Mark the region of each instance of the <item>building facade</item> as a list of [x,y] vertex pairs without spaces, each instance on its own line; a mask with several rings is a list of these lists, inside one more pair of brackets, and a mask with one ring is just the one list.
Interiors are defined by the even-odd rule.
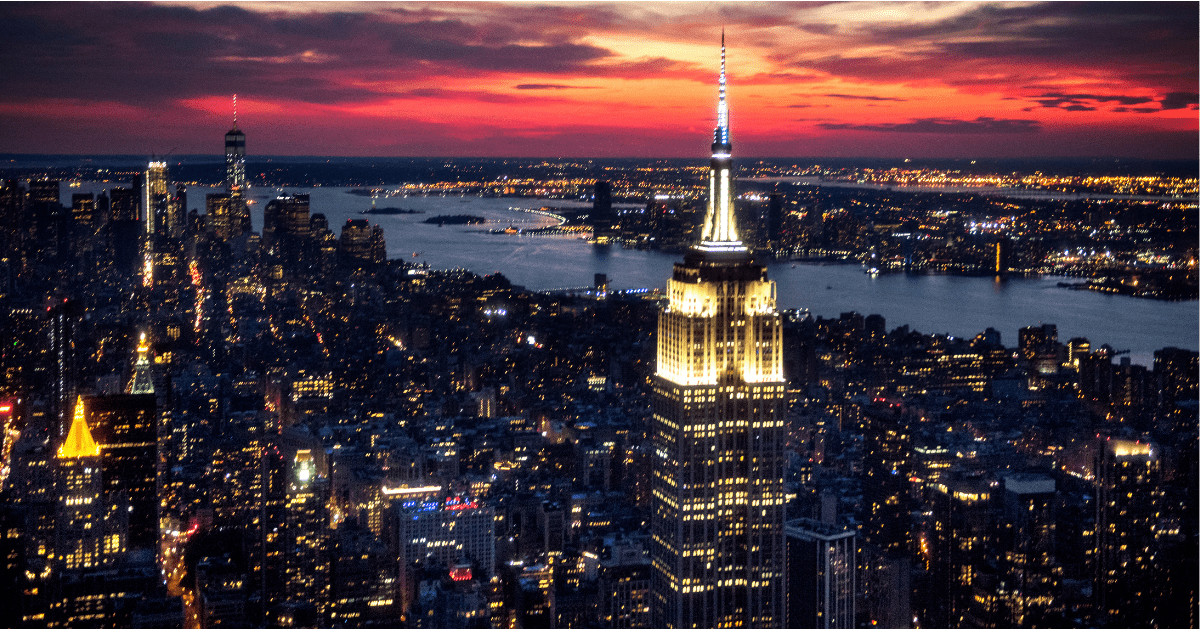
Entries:
[[856,570],[857,562],[855,530],[805,518],[788,521],[786,528],[788,568],[786,628],[855,628],[855,599],[857,592]]

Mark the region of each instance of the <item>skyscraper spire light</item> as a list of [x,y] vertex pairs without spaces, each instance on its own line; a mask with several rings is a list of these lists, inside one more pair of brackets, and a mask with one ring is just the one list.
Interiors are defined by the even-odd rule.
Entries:
[[718,90],[717,125],[714,132],[709,178],[709,199],[700,244],[695,248],[704,252],[746,253],[747,249],[738,238],[733,210],[731,147],[729,132],[729,116],[726,95],[726,59],[724,33],[722,29],[721,44],[721,60]]
[[73,419],[68,435],[58,450],[59,459],[90,457],[96,457],[100,455],[100,448],[92,436],[86,422],[86,412],[83,397],[79,396],[76,403]]
[[732,207],[730,150],[723,67],[710,173],[709,203],[701,241],[674,268],[668,287],[669,302],[660,313],[650,435],[654,460],[651,482],[651,626],[671,628],[781,627],[784,619],[784,505],[785,389],[782,355],[782,321],[775,307],[775,286],[763,265],[756,264],[736,234]]
[[132,394],[154,394],[155,391],[150,371],[151,367],[150,361],[148,357],[149,347],[147,342],[145,333],[143,332],[140,337],[139,343],[137,349],[138,356],[134,368],[134,375],[130,390]]

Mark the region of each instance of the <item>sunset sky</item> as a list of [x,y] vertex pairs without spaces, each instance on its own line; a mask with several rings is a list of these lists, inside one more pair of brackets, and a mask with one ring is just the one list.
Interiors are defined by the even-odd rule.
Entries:
[[612,3],[188,3],[0,3],[0,153],[218,154],[232,119],[232,94],[238,94],[238,120],[251,155],[697,157],[707,152],[714,123],[720,32],[726,30],[732,139],[738,157],[1006,157],[1099,156],[1196,159],[1198,152],[1198,3]]

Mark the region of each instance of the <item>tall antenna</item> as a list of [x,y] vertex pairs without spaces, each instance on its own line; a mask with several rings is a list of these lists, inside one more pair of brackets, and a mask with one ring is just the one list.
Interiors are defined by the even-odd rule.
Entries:
[[233,128],[236,129],[237,127],[237,97],[236,92],[233,96]]

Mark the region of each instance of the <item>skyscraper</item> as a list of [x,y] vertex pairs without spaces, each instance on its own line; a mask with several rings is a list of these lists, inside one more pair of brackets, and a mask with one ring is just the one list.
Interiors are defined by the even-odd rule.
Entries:
[[233,127],[225,135],[226,180],[226,201],[223,207],[224,213],[216,232],[219,237],[224,239],[245,234],[251,231],[250,217],[245,198],[247,183],[245,166],[246,138],[245,133],[239,129],[237,122],[237,100],[234,94],[234,112]]
[[246,134],[237,127],[236,96],[234,94],[234,117],[232,129],[225,134],[226,182],[227,192],[243,191],[246,184],[245,164],[246,144]]
[[775,288],[762,265],[756,264],[739,238],[733,213],[732,172],[722,35],[718,112],[709,173],[709,202],[700,240],[676,266],[668,285],[669,303],[659,316],[657,371],[653,379],[652,465],[652,625],[656,627],[781,627],[784,610],[784,528],[783,449],[784,441],[781,319],[775,309]]
[[1096,502],[1096,559],[1097,573],[1095,594],[1098,611],[1115,625],[1155,625],[1155,591],[1161,588],[1161,575],[1155,532],[1163,508],[1161,482],[1162,471],[1158,449],[1147,442],[1119,439],[1107,439],[1102,445],[1095,464]]
[[786,527],[788,561],[787,628],[855,628],[856,567],[856,530],[806,518],[789,521]]
[[169,197],[167,163],[163,161],[150,161],[144,176],[145,180],[142,187],[142,206],[146,232],[152,234],[166,229],[167,225],[168,197]]

